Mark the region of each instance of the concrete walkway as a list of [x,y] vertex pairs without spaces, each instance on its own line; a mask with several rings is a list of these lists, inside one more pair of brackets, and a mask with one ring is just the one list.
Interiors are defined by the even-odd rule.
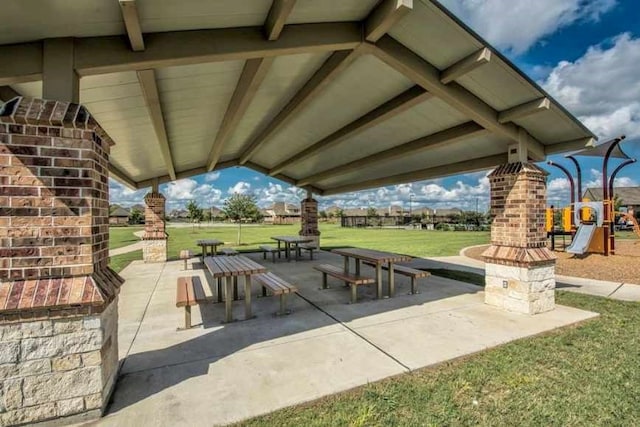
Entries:
[[[294,311],[290,316],[275,317],[279,301],[273,297],[253,299],[254,319],[222,325],[223,309],[221,303],[194,307],[192,321],[197,327],[187,331],[175,331],[183,323],[184,311],[175,307],[176,278],[185,275],[198,275],[206,282],[207,277],[196,258],[186,272],[181,261],[158,264],[131,263],[121,274],[127,280],[120,296],[119,341],[122,370],[107,415],[95,424],[103,426],[138,425],[168,426],[181,425],[205,426],[227,424],[441,362],[595,317],[595,313],[560,306],[554,311],[533,317],[500,311],[485,305],[483,293],[479,287],[438,277],[430,277],[420,283],[422,294],[407,295],[410,286],[407,278],[397,278],[397,297],[375,301],[373,286],[359,288],[359,304],[348,305],[349,291],[333,280],[329,290],[319,290],[322,275],[311,268],[318,263],[342,264],[342,258],[321,251],[318,260],[270,263],[258,255],[250,255],[270,270],[299,286],[300,292],[289,301]],[[243,300],[234,304],[234,314],[241,319]],[[373,274],[371,269],[363,268],[363,274]],[[205,286],[205,293],[211,294],[210,286]]]
[[[640,285],[628,283],[613,282],[559,275],[556,275],[557,288],[562,290],[604,297],[618,300],[629,301],[640,301]],[[453,270],[473,272],[474,273],[484,275],[484,262],[465,256],[464,251],[469,248],[464,248],[458,256],[435,257],[414,260],[410,265],[416,268],[444,268]]]

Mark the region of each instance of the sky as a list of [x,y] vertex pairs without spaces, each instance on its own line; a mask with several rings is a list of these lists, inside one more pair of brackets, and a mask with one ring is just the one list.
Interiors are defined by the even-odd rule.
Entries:
[[[441,3],[526,73],[597,135],[601,142],[623,134],[627,137],[620,147],[632,157],[640,159],[640,5],[637,0],[441,0]],[[399,205],[407,209],[427,206],[433,208],[457,207],[461,209],[487,211],[489,195],[488,171],[470,174],[404,184],[327,197],[317,197],[321,209],[334,205],[344,208]],[[161,185],[160,190],[167,198],[167,210],[180,209],[191,199],[196,199],[200,206],[219,206],[233,193],[254,194],[263,208],[279,200],[297,204],[306,195],[304,191],[246,168],[231,168]],[[568,181],[558,170],[542,165],[550,174],[548,181],[548,204],[567,205],[569,197]],[[110,179],[110,202],[128,206],[141,202],[148,189],[134,191]],[[596,158],[582,158],[583,186],[600,186],[602,161]],[[616,186],[640,186],[640,163],[626,167],[617,177]],[[549,160],[571,167],[567,160],[561,156],[551,156]],[[612,161],[612,170],[620,161]]]

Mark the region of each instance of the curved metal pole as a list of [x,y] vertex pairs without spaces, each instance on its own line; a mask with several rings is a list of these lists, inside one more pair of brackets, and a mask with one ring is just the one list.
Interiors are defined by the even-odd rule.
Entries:
[[625,167],[636,162],[638,160],[634,159],[630,159],[628,160],[627,160],[621,164],[614,170],[609,179],[608,187],[609,191],[609,194],[612,198],[614,191],[614,182],[615,178],[620,171]]
[[567,177],[569,181],[570,187],[570,203],[571,225],[573,229],[574,223],[575,196],[575,186],[573,178],[570,172],[563,166],[552,161],[547,162],[548,165],[556,167],[562,171]]
[[566,158],[573,162],[576,168],[577,172],[577,190],[578,194],[577,195],[578,201],[582,201],[582,176],[581,167],[579,163],[575,157],[571,156],[566,156]]
[[611,154],[621,141],[625,139],[624,134],[623,136],[616,138],[607,151],[603,160],[602,180],[603,192],[603,203],[605,203],[604,210],[605,212],[604,219],[606,223],[604,229],[604,255],[608,257],[610,250],[614,250],[613,226],[612,215],[613,209],[610,202],[608,208],[605,201],[609,200],[609,189],[608,164]]

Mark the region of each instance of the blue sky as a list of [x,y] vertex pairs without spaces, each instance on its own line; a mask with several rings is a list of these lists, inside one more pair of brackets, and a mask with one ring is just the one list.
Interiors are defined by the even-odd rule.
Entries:
[[[443,4],[536,81],[599,136],[601,142],[624,133],[628,138],[621,146],[632,157],[640,159],[640,6],[637,0],[440,0]],[[319,199],[321,206],[360,207],[374,206],[381,207],[397,204],[407,207],[412,194],[413,207],[426,206],[435,208],[458,207],[474,210],[477,204],[482,211],[488,207],[489,187],[485,172],[387,187]],[[169,209],[182,208],[189,199],[196,198],[201,206],[222,205],[224,199],[235,192],[255,194],[263,207],[277,201],[298,203],[305,193],[299,189],[244,168],[232,168],[160,186],[167,199]],[[549,171],[548,197],[550,203],[561,204],[568,202],[568,183],[560,173],[547,167]],[[132,191],[111,180],[111,202],[126,205],[140,203],[147,190]],[[599,185],[601,159],[583,158],[583,182],[587,185]],[[640,164],[634,164],[620,172],[617,185],[640,185]],[[570,166],[562,156],[551,156],[551,160]]]

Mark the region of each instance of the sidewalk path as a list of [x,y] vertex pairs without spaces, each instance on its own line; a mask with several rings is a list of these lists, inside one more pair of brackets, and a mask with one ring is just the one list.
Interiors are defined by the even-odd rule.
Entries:
[[[598,280],[559,275],[556,275],[557,289],[598,296],[625,301],[633,301],[640,302],[640,285],[634,284]],[[469,248],[465,248],[460,251],[460,255],[455,256],[433,257],[421,259],[415,259],[410,265],[415,268],[443,268],[452,270],[465,271],[484,275],[484,262],[467,257],[463,253]]]

